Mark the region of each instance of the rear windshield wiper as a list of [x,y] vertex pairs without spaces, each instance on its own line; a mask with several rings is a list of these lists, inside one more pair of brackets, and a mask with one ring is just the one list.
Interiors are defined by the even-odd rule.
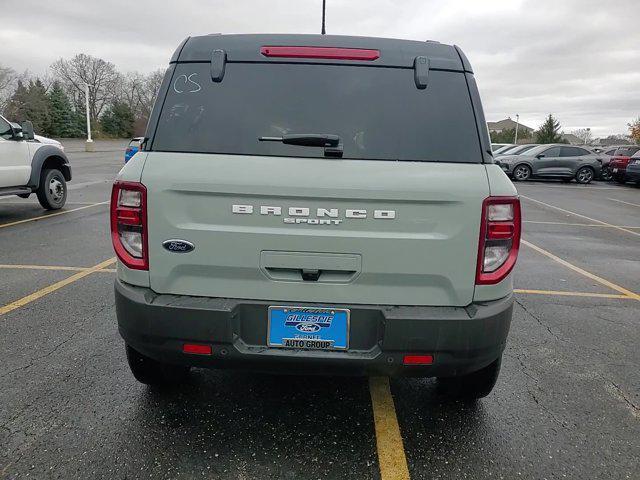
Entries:
[[262,136],[257,139],[260,141],[280,142],[284,144],[291,145],[315,147],[324,147],[325,151],[324,152],[325,156],[334,157],[342,157],[343,149],[340,137],[338,135],[328,134],[287,134],[280,137],[276,137]]

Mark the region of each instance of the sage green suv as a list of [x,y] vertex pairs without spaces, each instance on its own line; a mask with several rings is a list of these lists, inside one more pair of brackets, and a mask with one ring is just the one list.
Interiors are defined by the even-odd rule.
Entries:
[[520,234],[520,204],[512,183],[494,162],[480,99],[470,64],[459,48],[438,43],[343,36],[295,35],[214,35],[187,38],[173,54],[150,119],[142,148],[123,168],[113,187],[111,210],[112,238],[118,261],[115,289],[118,322],[134,377],[147,384],[181,380],[191,367],[240,368],[290,373],[414,375],[437,378],[453,394],[473,399],[489,394],[497,378],[512,315],[512,272],[518,253]]

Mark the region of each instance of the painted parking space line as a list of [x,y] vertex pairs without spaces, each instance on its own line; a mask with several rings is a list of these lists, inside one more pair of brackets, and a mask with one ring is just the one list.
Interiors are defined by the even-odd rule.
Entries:
[[[34,265],[12,264],[0,264],[0,269],[6,269],[29,270],[39,270],[62,271],[84,271],[93,267],[60,266],[52,265]],[[115,273],[117,269],[109,269],[105,268],[99,270],[93,273]]]
[[4,315],[10,312],[20,308],[28,304],[60,289],[100,270],[113,264],[117,260],[113,257],[94,266],[83,270],[74,274],[67,278],[52,284],[44,288],[30,294],[15,301],[0,307],[0,316]]
[[613,228],[615,229],[619,228],[628,229],[640,229],[640,226],[628,226],[610,225],[598,224],[576,223],[564,222],[542,221],[528,221],[524,220],[523,223],[546,225],[576,226],[585,227]]
[[381,480],[410,480],[408,466],[395,408],[388,377],[370,377],[369,384],[374,421],[378,457]]
[[540,201],[524,195],[520,195],[520,197],[530,201],[544,206],[550,208],[582,218],[590,221],[591,222],[607,226],[636,236],[640,236],[640,232],[636,232],[623,227],[621,227],[614,225],[574,212]]
[[[544,290],[534,289],[519,289],[515,288],[513,293],[524,294],[556,296],[571,296],[601,298],[622,299],[634,299],[628,295],[616,294],[611,294],[587,292],[569,291]],[[93,267],[62,266],[50,265],[34,265],[12,264],[0,264],[0,270],[4,269],[9,270],[25,270],[64,271],[69,271],[82,272],[90,269]],[[114,268],[104,268],[92,271],[92,273],[114,273],[118,270]]]
[[514,289],[514,293],[519,294],[545,295],[554,296],[570,296],[590,298],[626,299],[634,299],[633,297],[621,294],[613,294],[597,293],[585,292],[563,291],[535,290],[536,289]]
[[79,207],[50,214],[21,220],[7,223],[3,224],[0,224],[0,228],[3,228],[17,225],[29,222],[58,216],[70,213],[81,210],[107,204],[111,202],[109,201],[95,203]]
[[564,189],[562,190],[572,189],[585,191],[598,190],[616,190],[620,191],[620,189],[625,187],[612,187],[588,186],[582,186],[584,187],[577,186],[573,186],[547,185],[527,183],[523,183],[518,185],[518,187],[533,188],[558,189]]
[[564,266],[582,275],[622,294],[635,300],[640,301],[640,295],[612,282],[585,270],[551,253],[546,250],[523,239],[522,238],[521,243]]
[[607,198],[608,200],[624,204],[631,206],[640,207],[640,204],[633,203],[624,201],[622,200],[611,198]]

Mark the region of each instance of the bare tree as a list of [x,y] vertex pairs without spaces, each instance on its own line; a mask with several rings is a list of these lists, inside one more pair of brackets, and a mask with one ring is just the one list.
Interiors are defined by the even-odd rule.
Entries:
[[590,128],[582,128],[573,131],[572,134],[581,139],[585,145],[591,143],[593,139]]
[[165,74],[165,69],[159,69],[150,73],[145,76],[140,94],[140,100],[139,111],[142,118],[148,119],[150,115],[157,95]]
[[79,54],[69,60],[60,59],[50,66],[55,75],[62,83],[76,105],[81,105],[84,99],[85,85],[89,83],[89,112],[93,121],[97,121],[107,104],[117,97],[118,88],[122,80],[113,63],[85,54]]
[[0,65],[0,112],[4,111],[12,94],[16,87],[17,81],[19,77],[13,69]]

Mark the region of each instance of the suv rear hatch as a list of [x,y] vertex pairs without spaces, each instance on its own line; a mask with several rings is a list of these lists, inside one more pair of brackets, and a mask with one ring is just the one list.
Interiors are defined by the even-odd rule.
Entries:
[[[321,48],[322,58],[313,58],[303,49],[303,56],[269,56],[264,38],[243,39],[239,49],[225,36],[213,55],[197,38],[191,49],[188,42],[168,72],[165,97],[158,109],[141,181],[147,187],[150,287],[158,293],[291,302],[404,305],[466,306],[473,300],[482,203],[490,194],[477,123],[468,82],[471,77],[454,47],[418,42],[387,41],[374,46],[359,58],[336,58],[340,50]],[[276,139],[291,134],[337,136],[340,145],[325,147],[286,144]],[[169,239],[193,243],[193,251],[178,254],[162,246]],[[416,49],[423,49],[428,69],[414,68]]]

